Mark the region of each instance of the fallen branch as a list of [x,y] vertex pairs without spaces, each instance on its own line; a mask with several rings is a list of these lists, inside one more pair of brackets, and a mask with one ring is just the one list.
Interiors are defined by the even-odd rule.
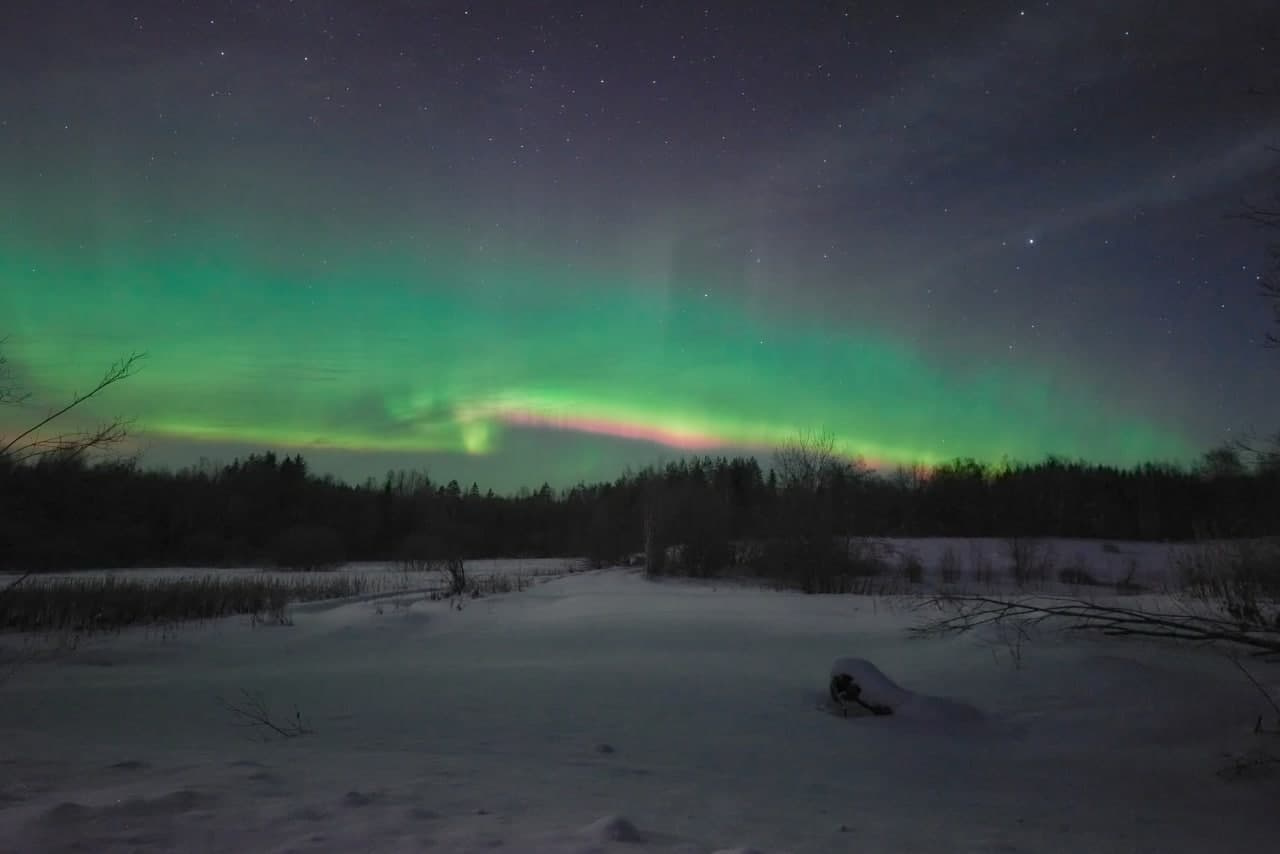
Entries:
[[313,734],[314,730],[309,727],[302,717],[298,708],[294,705],[292,721],[278,722],[273,718],[268,704],[262,693],[241,689],[242,701],[236,704],[220,698],[220,702],[235,718],[238,726],[253,728],[265,732],[268,736],[272,733],[287,739]]
[[0,601],[2,601],[4,596],[8,594],[14,590],[26,580],[32,573],[28,571],[15,579],[5,586],[3,590],[0,590]]
[[1233,756],[1230,764],[1218,770],[1217,774],[1224,779],[1235,779],[1265,776],[1272,771],[1273,766],[1280,765],[1280,757],[1271,754],[1263,751],[1254,751],[1244,755]]
[[[1258,680],[1234,655],[1231,661],[1264,698],[1276,713],[1277,731],[1280,731],[1280,705],[1267,689]],[[1267,731],[1263,725],[1263,717],[1259,715],[1254,731],[1256,733],[1261,733]]]
[[919,637],[963,633],[991,624],[1016,620],[1028,626],[1057,621],[1069,630],[1098,632],[1103,635],[1145,637],[1194,643],[1217,644],[1245,650],[1256,657],[1280,656],[1280,629],[1266,624],[1221,618],[1208,613],[1152,611],[1115,605],[1105,605],[1070,597],[1047,595],[1022,596],[1005,599],[986,596],[957,594],[933,597],[923,605],[951,613],[910,630]]

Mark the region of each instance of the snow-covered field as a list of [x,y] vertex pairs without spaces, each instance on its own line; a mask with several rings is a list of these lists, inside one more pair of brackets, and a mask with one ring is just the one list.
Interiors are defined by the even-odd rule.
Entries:
[[[609,569],[542,581],[524,592],[469,601],[462,610],[412,594],[294,607],[292,627],[262,627],[237,617],[160,636],[141,631],[88,641],[72,654],[23,666],[0,686],[0,851],[229,851],[650,852],[1183,852],[1268,850],[1280,829],[1276,778],[1228,780],[1214,773],[1265,738],[1250,732],[1266,701],[1221,657],[1123,641],[1047,635],[1024,648],[1017,668],[996,635],[912,640],[904,630],[921,619],[911,600],[769,592],[731,584],[648,581],[635,571]],[[914,699],[890,717],[841,718],[822,711],[831,663],[846,656],[869,660]],[[312,734],[264,740],[226,707],[247,702],[244,692],[261,697],[287,729],[297,708]]]
[[[971,589],[986,587],[1009,587],[1016,549],[1020,550],[1022,561],[1033,565],[1033,574],[1043,572],[1044,578],[1031,580],[1038,587],[1058,585],[1059,573],[1065,569],[1083,570],[1103,585],[1126,581],[1152,592],[1166,592],[1181,588],[1183,568],[1197,560],[1217,560],[1241,544],[1233,541],[1177,542],[1146,542],[1056,538],[938,538],[880,538],[867,541],[891,567],[909,556],[917,559],[923,567],[926,580],[937,581],[948,559],[960,575],[960,585]],[[975,578],[982,568],[992,574],[991,582],[976,583]]]

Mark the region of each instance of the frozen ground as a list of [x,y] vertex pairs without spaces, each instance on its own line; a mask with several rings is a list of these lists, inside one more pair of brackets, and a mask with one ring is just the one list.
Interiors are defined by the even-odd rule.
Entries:
[[[1263,701],[1228,662],[1209,654],[1180,654],[1133,643],[1047,636],[1025,649],[1017,670],[995,636],[912,640],[902,630],[919,618],[904,601],[764,592],[740,586],[648,581],[632,571],[569,575],[517,593],[467,603],[462,611],[416,596],[298,606],[292,627],[253,628],[242,618],[182,630],[164,640],[141,632],[92,641],[68,657],[27,665],[0,686],[0,851],[508,851],[553,854],[744,851],[781,852],[1181,852],[1269,850],[1280,828],[1275,778],[1226,781],[1214,773],[1261,738],[1249,732]],[[831,663],[844,655],[869,660],[903,690],[942,701],[923,713],[845,719],[822,712]],[[296,706],[315,733],[292,739],[257,740],[222,703],[240,701],[242,691],[259,692],[284,723]]]

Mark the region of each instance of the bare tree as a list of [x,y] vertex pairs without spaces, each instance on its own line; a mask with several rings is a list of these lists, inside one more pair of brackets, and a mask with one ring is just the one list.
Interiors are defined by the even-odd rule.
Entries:
[[[2,349],[0,349],[0,405],[21,405],[29,398],[29,394],[21,392],[12,385],[12,372],[7,358],[4,354]],[[0,339],[0,348],[6,343],[4,339]]]
[[774,456],[774,467],[783,490],[815,491],[836,460],[834,436],[826,432],[802,432],[788,440],[776,449]]
[[1230,442],[1216,446],[1203,454],[1199,468],[1201,475],[1209,479],[1217,479],[1239,477],[1247,475],[1247,468],[1241,455],[1242,451],[1251,450],[1248,446],[1238,442]]
[[849,542],[840,538],[848,532],[858,489],[869,472],[861,460],[846,458],[839,453],[833,436],[828,432],[799,433],[774,451],[774,469],[780,489],[777,512],[775,549],[769,561],[773,574],[796,583],[807,592],[832,592],[850,569]]
[[[144,355],[140,353],[133,353],[111,364],[95,385],[83,392],[73,394],[70,400],[9,438],[0,437],[0,461],[19,463],[41,457],[53,455],[75,458],[93,450],[111,446],[126,438],[129,422],[118,418],[87,431],[48,432],[54,423],[111,386],[136,374]],[[30,394],[16,387],[7,359],[0,352],[0,405],[22,407],[30,400]]]
[[840,479],[850,481],[861,480],[868,473],[865,464],[859,458],[847,459],[838,452],[834,436],[826,431],[809,432],[804,430],[778,447],[774,454],[774,468],[783,490],[795,490],[812,493],[831,486],[833,481]]

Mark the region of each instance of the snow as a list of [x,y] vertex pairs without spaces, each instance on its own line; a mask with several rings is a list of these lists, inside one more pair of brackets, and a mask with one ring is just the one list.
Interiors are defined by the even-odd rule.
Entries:
[[[1250,732],[1266,701],[1219,655],[1106,639],[1039,635],[1012,662],[993,637],[912,638],[904,631],[922,617],[910,599],[772,593],[733,583],[651,582],[635,571],[607,570],[540,581],[525,591],[467,602],[461,612],[416,592],[294,607],[292,627],[261,627],[238,617],[165,634],[134,632],[83,641],[74,653],[24,665],[0,686],[0,851],[471,852],[499,850],[553,854],[764,852],[1181,852],[1266,849],[1275,842],[1277,779],[1227,780],[1214,773],[1260,740]],[[898,704],[893,716],[844,718],[822,713],[832,661],[851,658]],[[280,720],[299,712],[314,734],[265,740],[228,712],[244,692],[257,692]]]
[[946,725],[974,723],[982,719],[982,712],[967,703],[948,698],[930,696],[913,692],[899,686],[890,679],[871,662],[864,659],[852,657],[841,657],[832,664],[828,674],[829,678],[842,674],[850,675],[861,689],[861,700],[869,705],[881,705],[889,707],[894,715],[908,719]]
[[835,661],[829,671],[829,677],[840,675],[850,675],[862,690],[861,699],[869,703],[886,705],[895,709],[913,699],[915,695],[897,685],[880,671],[875,665],[865,659],[849,657],[842,657]]

